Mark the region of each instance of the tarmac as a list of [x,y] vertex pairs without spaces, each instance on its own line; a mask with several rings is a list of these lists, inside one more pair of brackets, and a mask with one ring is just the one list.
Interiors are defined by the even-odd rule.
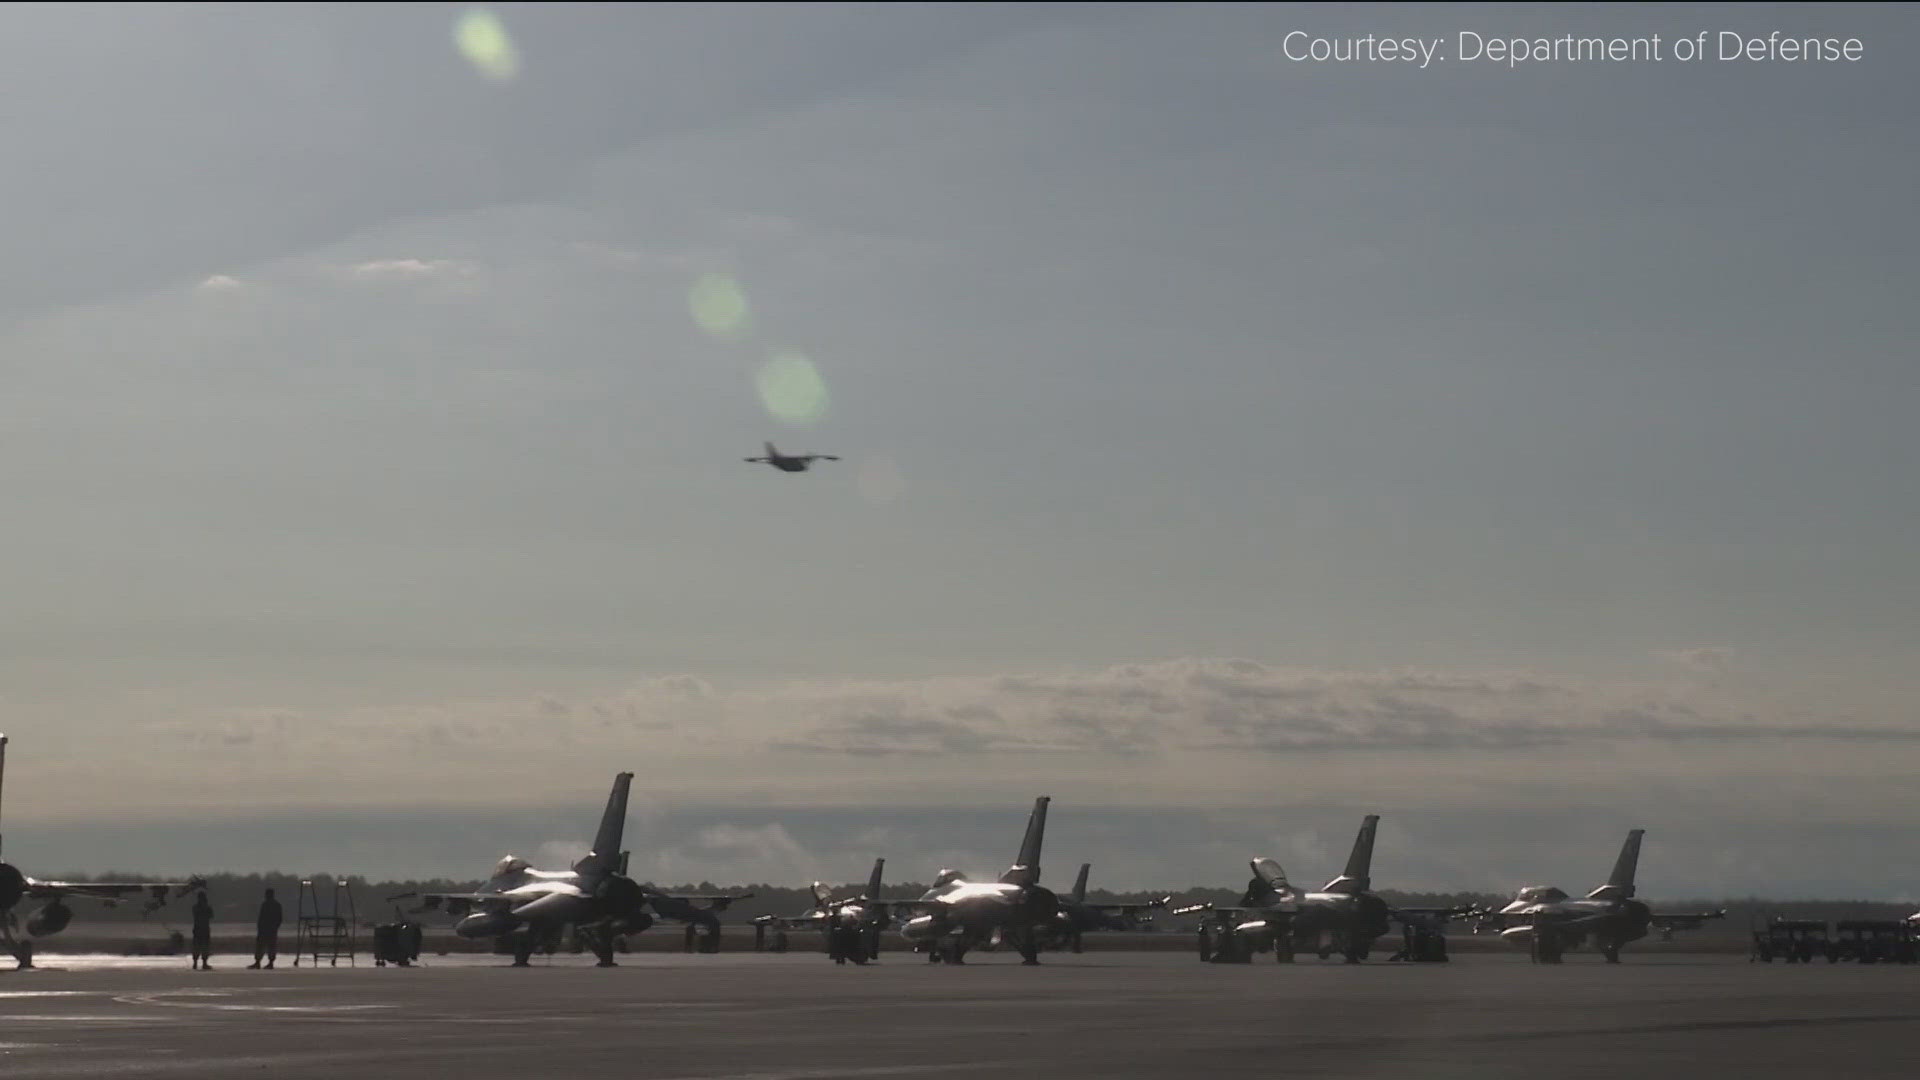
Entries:
[[1048,954],[1036,969],[1002,953],[977,954],[957,969],[896,952],[867,967],[836,966],[817,953],[628,954],[610,971],[565,954],[517,971],[493,956],[430,956],[411,969],[350,965],[245,970],[251,956],[215,955],[213,972],[191,972],[184,958],[41,955],[38,970],[0,973],[0,1075],[12,1080],[59,1077],[442,1077],[542,1080],[566,1074],[663,1080],[811,1080],[836,1077],[1148,1078],[1282,1076],[1468,1078],[1571,1076],[1910,1077],[1920,1074],[1920,966],[1749,964],[1743,957],[1644,955],[1612,967],[1584,954],[1555,967],[1530,965],[1523,956],[1470,954],[1444,964],[1303,962],[1211,965],[1177,953]]

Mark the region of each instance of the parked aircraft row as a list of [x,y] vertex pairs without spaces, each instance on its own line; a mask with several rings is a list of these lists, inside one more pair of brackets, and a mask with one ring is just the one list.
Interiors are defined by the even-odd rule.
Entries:
[[[877,859],[864,889],[839,900],[815,882],[813,909],[790,916],[761,916],[755,924],[776,930],[807,929],[820,932],[834,961],[864,963],[878,955],[880,932],[892,926],[931,962],[960,963],[971,949],[1012,945],[1030,965],[1044,948],[1078,948],[1086,931],[1138,928],[1153,910],[1200,917],[1201,959],[1236,963],[1268,951],[1284,964],[1302,950],[1361,962],[1397,921],[1413,936],[1436,935],[1450,920],[1463,920],[1528,949],[1536,962],[1557,963],[1566,951],[1590,941],[1609,963],[1618,963],[1622,947],[1656,929],[1694,927],[1725,912],[1656,913],[1636,898],[1635,876],[1644,830],[1631,830],[1605,883],[1578,899],[1553,886],[1528,886],[1500,909],[1395,907],[1372,891],[1371,869],[1379,816],[1367,814],[1342,872],[1317,890],[1299,891],[1273,858],[1252,859],[1253,877],[1238,905],[1199,904],[1171,909],[1171,897],[1133,904],[1094,904],[1085,899],[1089,865],[1083,864],[1071,893],[1063,897],[1041,884],[1041,856],[1050,798],[1036,798],[1014,863],[993,882],[972,882],[955,869],[943,869],[919,898],[886,898],[882,894],[883,859]],[[404,894],[421,902],[416,911],[444,911],[458,919],[453,930],[463,938],[490,939],[523,967],[536,951],[552,951],[568,931],[595,953],[600,966],[613,966],[617,941],[668,917],[717,935],[720,912],[751,893],[683,894],[666,892],[629,877],[622,841],[633,773],[617,774],[590,851],[567,870],[539,870],[512,854],[499,860],[487,882],[473,892]],[[113,903],[145,893],[150,910],[201,885],[200,880],[105,883],[39,881],[0,861],[0,940],[24,967],[31,964],[33,940],[59,933],[73,917],[66,899],[80,897]],[[45,903],[25,921],[23,940],[15,908],[27,900]],[[0,735],[0,781],[4,776],[6,738]]]

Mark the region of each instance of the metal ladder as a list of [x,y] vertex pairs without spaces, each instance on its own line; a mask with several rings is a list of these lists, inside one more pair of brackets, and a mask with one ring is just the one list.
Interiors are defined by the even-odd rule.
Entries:
[[357,966],[357,917],[352,891],[346,880],[333,879],[327,910],[322,910],[321,886],[309,878],[300,881],[297,915],[297,930],[294,964],[298,968],[303,957],[308,957],[316,968],[324,956],[332,967],[344,956],[352,966]]

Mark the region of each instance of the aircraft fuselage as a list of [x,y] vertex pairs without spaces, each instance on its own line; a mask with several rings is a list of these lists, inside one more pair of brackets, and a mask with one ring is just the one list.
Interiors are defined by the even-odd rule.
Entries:
[[910,920],[902,927],[902,934],[912,940],[928,940],[959,933],[981,936],[1011,925],[1027,925],[1024,903],[1034,888],[1002,883],[974,883],[956,881],[929,891],[920,899],[939,903],[933,912]]
[[1281,933],[1289,933],[1294,948],[1312,951],[1319,947],[1324,936],[1333,935],[1338,939],[1337,948],[1355,948],[1363,951],[1389,930],[1388,911],[1385,903],[1369,893],[1356,894],[1315,892],[1302,894],[1294,901],[1278,904],[1254,918],[1235,925],[1235,932],[1248,937],[1258,948],[1270,947]]
[[1527,894],[1546,891],[1530,887],[1496,914],[1512,924],[1501,931],[1502,938],[1517,945],[1530,946],[1543,932],[1551,934],[1562,947],[1577,946],[1590,937],[1606,948],[1617,949],[1620,945],[1645,937],[1651,922],[1650,909],[1640,901],[1602,898],[1533,899]]

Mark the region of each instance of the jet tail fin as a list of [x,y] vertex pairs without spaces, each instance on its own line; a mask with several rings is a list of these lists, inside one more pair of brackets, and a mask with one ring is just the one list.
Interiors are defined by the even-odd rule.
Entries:
[[1090,863],[1084,863],[1080,865],[1071,896],[1075,902],[1084,903],[1086,899],[1088,881],[1090,870]]
[[1636,891],[1635,879],[1644,829],[1634,829],[1629,832],[1606,884],[1588,894],[1589,899],[1624,900],[1634,898]]
[[622,862],[621,849],[633,772],[624,772],[617,774],[590,852],[575,868],[581,870],[592,867],[607,871],[616,870]]
[[5,754],[5,750],[8,740],[5,735],[0,734],[0,790],[3,790],[4,780]]
[[1379,815],[1366,815],[1361,826],[1343,873],[1328,884],[1323,891],[1330,893],[1355,894],[1370,891],[1370,872]]
[[1020,850],[1015,862],[1000,878],[1002,884],[1034,885],[1038,883],[1040,876],[1040,860],[1047,813],[1050,797],[1043,796],[1036,799],[1027,826]]
[[780,456],[778,452],[770,441],[762,443],[765,449],[768,457],[772,458]]
[[876,858],[867,886],[864,896],[865,899],[870,901],[878,899],[881,894],[884,863],[884,858]]

